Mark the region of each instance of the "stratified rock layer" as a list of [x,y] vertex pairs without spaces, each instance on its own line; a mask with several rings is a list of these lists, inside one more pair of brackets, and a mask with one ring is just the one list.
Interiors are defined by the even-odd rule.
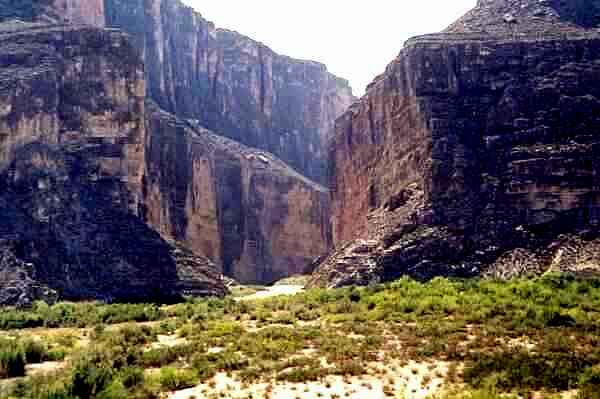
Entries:
[[[141,60],[123,33],[93,28],[15,23],[0,24],[0,252],[0,301],[22,303],[39,292],[55,290],[63,298],[73,299],[138,300],[170,298],[189,292],[222,294],[225,290],[216,273],[206,269],[210,262],[187,255],[166,242],[137,216],[141,207],[143,177],[145,170],[144,72]],[[14,284],[19,273],[25,276],[22,284]],[[196,270],[190,270],[190,263],[196,264]]]
[[153,104],[147,106],[147,172],[145,184],[145,214],[147,221],[163,235],[183,243],[213,260],[222,267],[224,273],[242,282],[270,282],[303,271],[310,262],[327,251],[330,244],[330,232],[328,228],[329,202],[327,190],[305,178],[278,159],[266,152],[249,148],[226,138],[218,136],[190,121],[185,122],[161,110]]
[[144,53],[149,96],[162,108],[184,119],[195,119],[208,129],[244,144],[271,152],[300,172],[318,182],[325,182],[326,144],[332,135],[334,121],[354,99],[347,82],[328,73],[324,65],[314,62],[297,60],[277,54],[262,44],[234,32],[219,29],[178,0],[105,0],[107,26],[120,28],[131,34],[135,44]]
[[504,277],[553,270],[598,269],[597,235],[600,213],[600,35],[592,27],[597,23],[597,2],[481,0],[479,6],[441,34],[427,35],[409,40],[398,57],[370,87],[364,98],[339,120],[331,154],[333,198],[333,236],[337,251],[318,268],[312,283],[331,286],[388,280],[405,274],[424,279],[439,275],[469,276],[484,273]]

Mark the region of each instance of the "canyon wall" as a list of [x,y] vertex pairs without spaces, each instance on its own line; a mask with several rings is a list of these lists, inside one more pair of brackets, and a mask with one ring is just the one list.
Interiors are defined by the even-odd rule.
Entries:
[[[354,100],[347,82],[328,73],[324,65],[309,61],[300,61],[276,54],[265,46],[237,33],[219,29],[181,2],[156,0],[136,1],[105,0],[107,26],[120,28],[130,33],[135,46],[141,50],[146,63],[147,95],[156,105],[182,121],[166,123],[156,111],[149,118],[147,189],[145,193],[145,214],[149,223],[166,237],[182,242],[196,253],[211,258],[228,275],[245,282],[269,282],[302,271],[316,257],[323,255],[331,246],[328,197],[323,188],[294,172],[292,168],[318,182],[325,181],[327,162],[327,143],[332,135],[334,119]],[[197,136],[192,142],[190,133],[181,134],[180,123],[202,127],[241,144],[225,140],[218,151],[201,150],[202,142]],[[204,134],[204,145],[214,147]]]
[[16,19],[26,22],[62,22],[67,23],[91,25],[99,27],[103,27],[105,22],[104,13],[104,0],[26,0],[22,1],[6,0],[0,0],[0,21]]
[[53,0],[51,7],[56,17],[61,19],[65,22],[75,24],[84,24],[102,27],[105,25],[104,0]]
[[555,270],[598,270],[600,255],[597,236],[600,219],[600,165],[598,161],[600,117],[600,35],[581,18],[580,2],[562,1],[559,7],[550,2],[499,0],[481,0],[476,8],[442,33],[409,39],[399,56],[369,88],[367,94],[339,120],[331,151],[333,218],[333,234],[336,251],[318,268],[312,284],[334,286],[354,283],[363,284],[396,278],[404,274],[423,279],[439,275],[469,276],[483,274],[505,277]]
[[[144,189],[129,190],[137,196],[131,214],[139,215],[166,239],[178,242],[202,258],[211,259],[221,271],[244,282],[269,282],[304,270],[313,259],[324,254],[330,248],[329,199],[325,189],[310,178],[323,183],[326,174],[327,144],[331,137],[335,118],[354,100],[347,82],[328,73],[324,65],[315,62],[295,60],[275,53],[264,45],[234,32],[219,29],[177,0],[111,0],[97,1],[47,0],[22,4],[22,9],[3,5],[0,0],[0,18],[53,24],[54,29],[61,29],[59,23],[103,25],[124,30],[144,61],[145,95],[152,105],[152,112],[144,117],[145,110],[135,111],[145,122],[145,149],[130,160],[131,167],[143,174]],[[68,93],[77,100],[78,95],[86,96],[88,102],[96,103],[96,85],[78,93]],[[193,130],[207,128],[214,132],[195,137]],[[231,138],[215,144],[214,134]],[[30,132],[25,129],[14,133],[28,137]],[[13,154],[14,147],[5,147],[6,156]],[[25,28],[25,23],[13,21],[15,27]],[[75,117],[80,109],[73,107],[70,117]],[[105,130],[115,129],[117,125],[109,124]]]
[[143,63],[123,33],[81,26],[47,25],[7,22],[0,26],[0,303],[25,303],[40,295],[53,296],[52,292],[65,299],[143,300],[176,297],[184,293],[222,295],[226,291],[210,262],[166,242],[137,217],[142,207],[146,130],[144,116],[145,86]]
[[177,0],[105,0],[106,21],[108,26],[120,28],[131,34],[137,47],[142,50],[145,57],[149,97],[165,110],[185,119],[197,119],[203,127],[247,145],[271,152],[300,172],[318,182],[325,182],[327,160],[326,145],[332,134],[334,121],[354,100],[348,82],[328,73],[325,66],[315,62],[297,60],[277,54],[264,45],[235,32],[215,28],[214,24]]
[[330,233],[328,228],[329,202],[327,190],[300,175],[283,162],[267,152],[249,148],[234,141],[218,136],[190,121],[183,121],[161,110],[153,103],[147,107],[147,172],[145,188],[145,215],[148,223],[164,236],[171,237],[213,260],[220,266],[225,274],[245,283],[272,282],[295,273],[301,273],[312,260],[326,252],[330,244]]

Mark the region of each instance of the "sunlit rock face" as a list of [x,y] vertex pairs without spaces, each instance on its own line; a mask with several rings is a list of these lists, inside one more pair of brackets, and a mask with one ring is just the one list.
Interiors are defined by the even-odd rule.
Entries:
[[349,83],[328,73],[325,66],[316,62],[295,60],[275,53],[263,44],[234,32],[215,28],[213,24],[177,0],[105,0],[106,21],[108,26],[120,28],[131,34],[136,46],[144,53],[149,96],[162,108],[184,119],[196,119],[206,128],[244,144],[271,152],[300,172],[318,182],[325,182],[326,145],[332,134],[335,118],[345,111],[353,99]]
[[104,4],[104,0],[53,0],[51,7],[55,12],[57,17],[61,18],[66,22],[74,24],[85,24],[99,27],[103,27],[105,23]]
[[20,20],[26,22],[66,23],[92,25],[98,27],[103,27],[105,22],[104,11],[104,0],[23,0],[19,1],[11,0],[0,0],[0,21],[11,20]]
[[598,1],[539,1],[481,0],[477,7],[442,33],[412,38],[380,78],[373,82],[364,97],[339,119],[331,148],[332,224],[336,252],[318,268],[313,283],[320,285],[366,284],[407,275],[426,279],[438,275],[469,276],[483,274],[505,277],[554,270],[597,270],[600,259],[597,243],[600,202],[600,135],[600,37],[596,30]]
[[123,33],[81,26],[28,24],[16,21],[0,24],[0,254],[0,302],[22,304],[36,297],[49,296],[53,292],[65,299],[144,300],[175,298],[184,293],[221,295],[225,290],[216,272],[211,270],[209,261],[192,255],[168,243],[138,217],[142,209],[146,132],[144,116],[145,84],[142,61]]
[[269,153],[247,147],[229,139],[217,135],[199,126],[193,121],[184,121],[159,109],[155,104],[148,104],[146,129],[148,133],[146,150],[147,168],[144,190],[144,212],[147,222],[163,235],[181,242],[217,263],[225,274],[243,282],[272,282],[283,277],[302,272],[311,261],[327,251],[330,244],[328,192],[321,186],[309,180]]

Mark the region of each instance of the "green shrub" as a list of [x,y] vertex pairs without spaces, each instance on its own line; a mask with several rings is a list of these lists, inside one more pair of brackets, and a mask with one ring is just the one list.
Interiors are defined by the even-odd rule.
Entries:
[[48,349],[44,343],[36,340],[29,339],[24,341],[20,344],[22,347],[26,362],[27,364],[34,363],[40,363],[44,361],[48,360]]
[[49,350],[46,355],[46,360],[49,361],[63,361],[67,355],[67,351],[63,348],[58,347]]
[[155,368],[166,366],[176,361],[178,358],[176,351],[175,351],[170,348],[166,347],[162,348],[151,349],[142,353],[141,358],[139,362],[141,366],[146,367],[157,367]]
[[583,387],[594,388],[600,391],[600,365],[595,367],[590,367],[586,369],[580,374],[579,379],[579,385]]
[[217,369],[213,361],[210,360],[207,355],[201,354],[203,355],[197,355],[193,357],[192,362],[192,366],[196,371],[200,380],[204,381],[213,377],[216,373]]
[[122,383],[127,389],[137,386],[143,385],[144,381],[145,381],[144,370],[140,368],[134,367],[129,367],[122,370],[119,374],[120,381],[122,381]]
[[0,378],[8,378],[24,376],[25,372],[26,359],[21,346],[13,342],[13,346],[3,345],[0,349]]
[[111,382],[97,395],[97,399],[129,399],[130,396],[128,391],[123,383],[120,379],[116,379]]
[[366,374],[367,372],[366,368],[359,361],[352,360],[348,360],[340,362],[336,365],[335,374],[351,376],[360,376]]
[[110,365],[104,360],[92,355],[86,358],[80,359],[75,365],[72,372],[70,385],[72,394],[76,397],[83,398],[92,398],[104,391],[112,383],[114,375],[114,371]]
[[111,324],[130,322],[142,322],[159,320],[167,316],[157,305],[143,304],[116,304],[106,305],[92,302],[80,303],[60,303],[50,306],[43,302],[36,302],[30,310],[23,310],[5,309],[0,314],[0,329],[19,329],[41,327],[57,328],[62,327],[87,327],[104,323]]
[[7,397],[10,398],[45,399],[76,399],[69,392],[62,381],[55,376],[39,375],[37,376],[33,376],[17,381],[9,391]]
[[546,389],[567,390],[577,385],[579,374],[584,370],[586,363],[585,359],[576,357],[576,355],[569,353],[531,353],[524,351],[513,350],[492,354],[481,354],[474,360],[467,362],[464,373],[464,377],[466,382],[476,387],[482,387],[492,377],[497,377],[497,387],[507,390],[518,389]]
[[[237,371],[242,369],[248,366],[249,362],[238,353],[230,350],[226,350],[221,352],[215,353],[210,353],[205,356],[208,362],[212,363],[217,370],[226,371]],[[201,361],[199,357],[196,361]]]
[[192,370],[187,369],[179,370],[175,368],[171,367],[165,367],[160,370],[160,383],[163,388],[167,390],[172,391],[193,387],[197,384],[198,380],[196,373]]
[[320,367],[314,368],[305,368],[303,367],[281,372],[277,374],[276,379],[279,381],[285,381],[293,383],[303,383],[311,381],[316,381],[321,380],[327,376],[334,373],[329,369]]

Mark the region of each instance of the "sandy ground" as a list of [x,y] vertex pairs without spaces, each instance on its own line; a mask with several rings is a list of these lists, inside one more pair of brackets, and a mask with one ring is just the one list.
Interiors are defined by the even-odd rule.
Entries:
[[37,364],[28,364],[26,367],[26,372],[27,376],[31,376],[35,375],[46,374],[62,370],[66,367],[67,363],[66,361],[59,361],[53,362],[50,361]]
[[241,399],[245,398],[300,399],[334,398],[363,399],[387,399],[391,398],[424,399],[441,391],[443,381],[448,369],[448,364],[441,362],[436,364],[432,363],[424,363],[410,362],[402,367],[393,363],[386,365],[380,364],[377,368],[377,375],[367,375],[355,377],[328,376],[323,381],[303,383],[267,382],[252,384],[245,384],[224,373],[219,373],[211,380],[196,387],[171,393],[168,399],[212,398],[226,398]]
[[266,287],[266,289],[262,291],[259,291],[251,295],[238,298],[235,300],[242,301],[246,301],[253,300],[262,299],[285,295],[295,295],[305,290],[302,285],[275,285],[277,286]]
[[181,338],[174,335],[157,335],[157,342],[152,343],[150,347],[155,349],[163,347],[173,347],[186,344],[188,342],[186,338]]

